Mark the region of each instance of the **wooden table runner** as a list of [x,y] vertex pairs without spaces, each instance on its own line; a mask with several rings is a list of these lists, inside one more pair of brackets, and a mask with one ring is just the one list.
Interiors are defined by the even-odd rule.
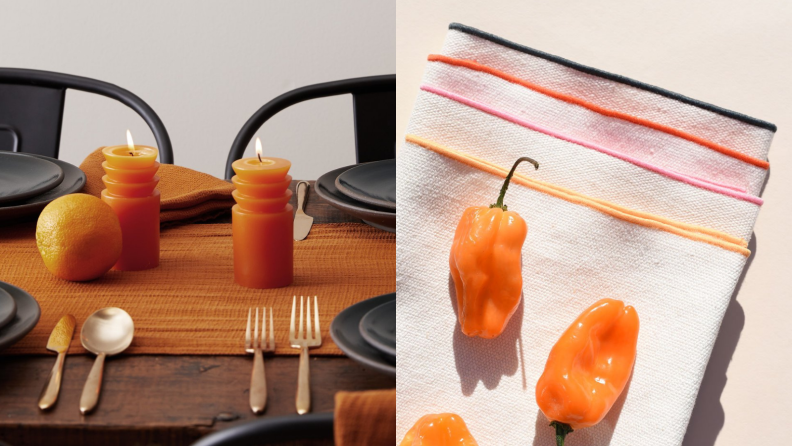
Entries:
[[234,284],[233,270],[231,224],[189,225],[163,230],[161,238],[161,262],[158,268],[146,271],[132,272],[111,271],[95,281],[79,283],[58,279],[46,269],[36,247],[33,225],[0,227],[0,280],[20,287],[36,298],[42,310],[41,320],[30,334],[2,354],[44,354],[48,336],[60,317],[69,312],[77,318],[78,326],[69,353],[85,353],[78,339],[83,320],[95,310],[110,306],[124,308],[135,322],[135,338],[127,353],[144,354],[244,354],[244,334],[248,307],[273,307],[277,354],[296,354],[300,352],[287,346],[292,295],[318,295],[323,344],[311,354],[342,355],[328,334],[330,323],[339,312],[354,303],[375,296],[395,291],[395,235],[356,223],[314,225],[308,238],[294,245],[294,285],[276,290],[253,290]]

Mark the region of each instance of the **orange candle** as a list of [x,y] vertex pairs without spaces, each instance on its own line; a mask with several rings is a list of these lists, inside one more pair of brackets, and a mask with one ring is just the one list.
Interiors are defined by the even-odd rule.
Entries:
[[249,288],[263,289],[283,287],[291,284],[293,280],[293,225],[292,206],[288,203],[293,193],[288,189],[292,178],[287,174],[292,164],[288,160],[277,158],[261,158],[261,144],[257,137],[256,145],[257,157],[240,159],[233,163],[232,167],[236,174],[232,179],[237,189],[232,194],[237,203],[232,209],[232,223],[235,282]]
[[106,174],[102,179],[106,188],[102,192],[101,197],[116,213],[120,221],[122,232],[122,255],[113,269],[125,271],[135,271],[153,268],[159,265],[160,205],[160,192],[155,188],[160,178],[155,175],[160,164],[156,162],[158,150],[153,147],[134,145],[127,130],[128,145],[106,147],[102,150],[106,160],[102,165]]

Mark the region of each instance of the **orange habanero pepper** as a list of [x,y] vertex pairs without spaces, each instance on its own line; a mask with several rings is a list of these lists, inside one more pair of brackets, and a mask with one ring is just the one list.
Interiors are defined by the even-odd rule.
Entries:
[[473,438],[469,432],[465,423],[459,415],[448,413],[431,414],[421,417],[411,429],[407,433],[400,444],[401,446],[478,446],[478,444]]
[[606,298],[597,302],[582,313],[561,336],[551,351],[544,370],[536,385],[536,399],[539,407],[555,429],[557,446],[563,446],[565,436],[574,430],[595,425],[603,419],[623,391],[631,375],[635,359],[639,325],[638,314],[632,306],[626,306],[622,301]]
[[538,170],[539,164],[532,159],[524,157],[517,160],[506,177],[496,203],[489,206],[468,207],[464,212],[456,229],[454,240],[450,253],[450,271],[454,281],[458,306],[458,317],[462,332],[470,337],[495,338],[501,334],[519,304],[522,292],[521,251],[527,232],[527,224],[515,211],[509,211],[502,201],[518,163],[525,161],[531,162]]

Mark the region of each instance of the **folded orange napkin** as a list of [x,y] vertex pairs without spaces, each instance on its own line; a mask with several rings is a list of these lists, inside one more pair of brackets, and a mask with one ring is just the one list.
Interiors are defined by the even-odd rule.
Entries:
[[[160,219],[161,223],[188,223],[215,218],[228,212],[235,203],[232,197],[233,184],[213,176],[176,165],[161,164],[157,175],[161,178],[157,188],[161,194],[161,208]],[[102,181],[102,177],[105,173],[101,165],[104,160],[101,147],[86,157],[80,167],[86,175],[87,179],[83,192],[99,197],[105,187]]]
[[396,393],[393,389],[358,392],[338,392],[335,397],[335,410],[334,433],[336,446],[383,445],[396,443],[395,425],[396,421]]

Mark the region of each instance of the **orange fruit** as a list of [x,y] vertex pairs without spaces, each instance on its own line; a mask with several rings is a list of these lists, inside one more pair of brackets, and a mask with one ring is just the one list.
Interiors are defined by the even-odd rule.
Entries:
[[47,268],[56,276],[71,281],[85,281],[98,278],[113,267],[120,257],[122,250],[122,234],[118,217],[110,207],[99,198],[85,194],[71,194],[56,199],[46,206],[38,218],[36,233],[37,247]]

